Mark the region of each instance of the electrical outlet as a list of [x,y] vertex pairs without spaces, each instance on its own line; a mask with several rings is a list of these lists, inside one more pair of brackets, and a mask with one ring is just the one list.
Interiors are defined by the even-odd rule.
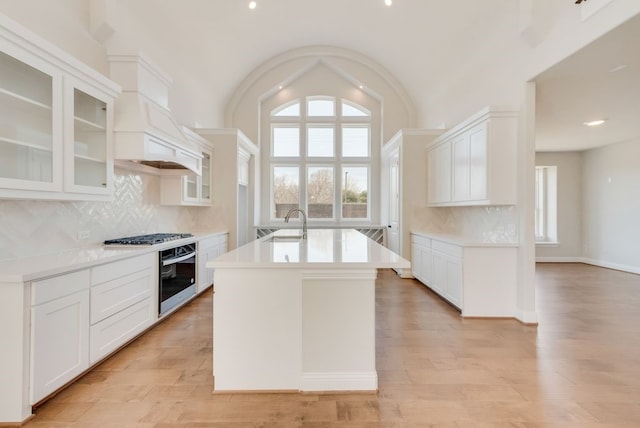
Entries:
[[78,231],[78,235],[77,239],[80,240],[85,240],[89,238],[90,236],[90,231],[88,230]]

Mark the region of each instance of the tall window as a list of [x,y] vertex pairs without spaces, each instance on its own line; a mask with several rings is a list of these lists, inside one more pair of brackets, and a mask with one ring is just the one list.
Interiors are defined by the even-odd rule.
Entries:
[[553,243],[557,242],[557,167],[553,166],[535,166],[535,237],[537,242],[542,243]]
[[301,206],[306,209],[309,220],[332,222],[370,219],[370,202],[369,198],[371,163],[371,113],[364,107],[347,100],[326,96],[309,96],[278,106],[270,112],[271,132],[270,156],[271,188],[270,192],[271,220],[283,219],[290,208]]

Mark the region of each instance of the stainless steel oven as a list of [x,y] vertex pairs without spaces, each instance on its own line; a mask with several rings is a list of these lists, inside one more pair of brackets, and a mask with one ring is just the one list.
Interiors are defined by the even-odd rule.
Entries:
[[196,291],[196,243],[188,244],[164,250],[159,252],[159,316],[163,315],[189,298],[195,295]]

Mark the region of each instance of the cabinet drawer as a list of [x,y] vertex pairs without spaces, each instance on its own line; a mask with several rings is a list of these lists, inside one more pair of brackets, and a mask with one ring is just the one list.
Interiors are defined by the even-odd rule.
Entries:
[[139,301],[152,296],[152,293],[155,277],[151,268],[147,268],[138,272],[107,282],[97,285],[91,288],[91,323],[92,325],[126,308]]
[[90,281],[90,271],[88,269],[32,282],[32,304],[37,305],[65,296],[73,294],[84,289],[88,289]]
[[93,364],[117,349],[144,330],[154,322],[154,315],[158,312],[153,303],[153,299],[147,298],[104,320],[90,327],[90,363]]
[[158,256],[156,252],[130,258],[125,260],[119,261],[98,266],[91,269],[91,284],[92,286],[134,273],[149,268],[155,271],[156,262]]
[[432,243],[432,250],[435,251],[458,258],[462,258],[462,247],[452,244],[440,241],[433,240]]
[[413,234],[411,236],[411,241],[413,244],[429,248],[431,247],[431,239],[419,235]]

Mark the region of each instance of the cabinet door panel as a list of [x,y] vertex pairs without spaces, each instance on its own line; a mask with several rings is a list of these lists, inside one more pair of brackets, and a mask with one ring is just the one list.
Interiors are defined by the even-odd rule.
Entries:
[[451,198],[451,146],[450,142],[438,146],[429,151],[428,156],[428,202],[431,204],[436,204],[449,202]]
[[442,295],[447,283],[447,268],[446,257],[436,252],[432,252],[433,274],[430,285],[433,290]]
[[468,168],[468,184],[469,182],[468,197],[469,200],[483,200],[488,198],[487,189],[488,178],[487,173],[488,158],[487,157],[487,125],[483,124],[476,127],[469,132]]
[[432,266],[433,264],[432,257],[432,253],[430,248],[422,248],[421,255],[421,267],[422,279],[425,284],[430,285],[432,282],[433,274],[433,270]]
[[452,195],[453,201],[466,201],[469,197],[469,181],[470,177],[469,172],[469,140],[467,134],[463,134],[452,140],[453,172]]
[[459,308],[461,308],[462,298],[462,266],[460,261],[456,259],[448,259],[446,265],[447,284],[445,292],[445,297],[452,303]]
[[65,191],[94,194],[109,194],[113,188],[113,159],[111,145],[111,127],[112,101],[82,82],[71,78],[66,78],[65,86]]
[[62,77],[54,68],[32,56],[10,46],[2,46],[8,52],[0,52],[0,132],[0,195],[2,188],[31,190],[54,191],[62,191],[62,129],[61,124],[62,112],[59,108],[62,90]]
[[89,291],[86,290],[33,307],[31,313],[32,325],[31,362],[31,387],[30,400],[31,404],[36,403],[87,369],[89,365]]

